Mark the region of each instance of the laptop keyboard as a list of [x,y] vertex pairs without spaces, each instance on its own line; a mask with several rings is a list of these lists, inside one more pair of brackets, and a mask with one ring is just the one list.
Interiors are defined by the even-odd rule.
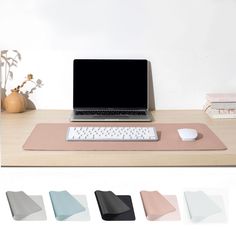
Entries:
[[84,127],[70,127],[68,128],[66,140],[69,141],[157,141],[158,137],[157,132],[155,127],[96,127],[91,126],[87,127],[83,126]]
[[128,115],[146,115],[146,112],[144,111],[112,111],[108,110],[110,111],[102,110],[104,111],[75,111],[76,115],[90,115],[107,116],[111,116]]

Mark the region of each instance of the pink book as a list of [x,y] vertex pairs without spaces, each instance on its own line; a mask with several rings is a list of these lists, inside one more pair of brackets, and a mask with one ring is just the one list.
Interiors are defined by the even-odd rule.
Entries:
[[236,93],[211,93],[206,95],[206,100],[207,98],[208,102],[236,102]]

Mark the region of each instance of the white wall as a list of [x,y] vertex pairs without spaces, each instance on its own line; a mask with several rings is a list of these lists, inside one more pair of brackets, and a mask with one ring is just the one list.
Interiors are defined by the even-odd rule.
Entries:
[[72,59],[77,58],[145,58],[151,61],[154,84],[156,107],[162,109],[201,108],[204,102],[205,94],[209,92],[236,92],[236,0],[39,0],[0,0],[0,20],[1,24],[0,45],[2,49],[18,49],[22,54],[22,60],[15,74],[15,79],[7,85],[12,87],[28,73],[32,73],[44,82],[44,87],[31,96],[38,108],[61,109],[72,109]]

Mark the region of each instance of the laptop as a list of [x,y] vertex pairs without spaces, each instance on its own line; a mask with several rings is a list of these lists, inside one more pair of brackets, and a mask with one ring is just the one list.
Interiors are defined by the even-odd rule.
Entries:
[[71,121],[151,121],[151,115],[148,109],[148,61],[144,59],[75,59],[73,63],[73,113],[71,117]]

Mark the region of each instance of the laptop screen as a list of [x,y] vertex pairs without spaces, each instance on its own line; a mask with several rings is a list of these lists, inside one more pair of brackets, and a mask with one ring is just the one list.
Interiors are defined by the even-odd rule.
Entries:
[[74,59],[73,78],[74,82],[73,91],[73,106],[75,109],[80,108],[123,109],[147,109],[148,103],[148,91],[147,64],[147,60],[139,59]]

